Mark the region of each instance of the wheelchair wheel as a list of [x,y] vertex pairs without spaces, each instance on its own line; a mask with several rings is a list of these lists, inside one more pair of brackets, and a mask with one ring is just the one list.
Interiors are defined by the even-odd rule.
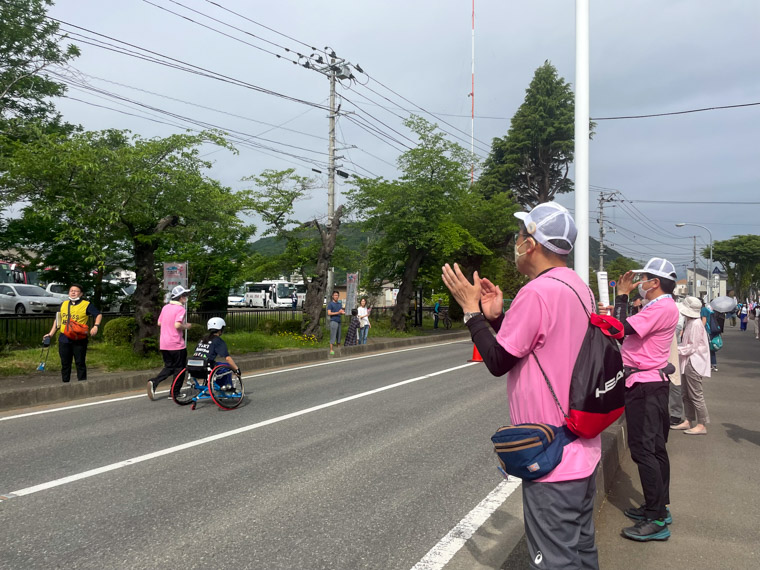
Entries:
[[192,378],[184,368],[176,377],[173,382],[171,388],[171,396],[175,403],[179,405],[185,405],[192,404],[194,398],[200,393],[200,387],[197,380]]
[[215,404],[223,409],[233,409],[240,405],[244,396],[244,388],[241,378],[227,365],[219,365],[214,368],[210,374],[208,386],[211,397]]

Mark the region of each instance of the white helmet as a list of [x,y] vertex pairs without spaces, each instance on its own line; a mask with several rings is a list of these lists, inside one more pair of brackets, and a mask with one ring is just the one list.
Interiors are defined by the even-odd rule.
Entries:
[[222,330],[226,325],[225,321],[219,317],[212,317],[207,323],[207,330]]

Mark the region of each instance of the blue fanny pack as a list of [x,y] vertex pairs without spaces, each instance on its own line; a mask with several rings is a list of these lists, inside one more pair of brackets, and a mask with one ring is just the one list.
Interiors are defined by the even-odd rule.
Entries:
[[519,424],[500,427],[491,438],[502,469],[508,474],[526,480],[532,480],[540,478],[550,473],[562,460],[564,447],[579,438],[564,425],[559,427],[547,424]]

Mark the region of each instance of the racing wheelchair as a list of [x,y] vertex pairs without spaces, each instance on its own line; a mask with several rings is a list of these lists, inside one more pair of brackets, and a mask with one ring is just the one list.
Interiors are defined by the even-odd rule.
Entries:
[[210,399],[219,407],[223,409],[234,409],[242,403],[244,396],[244,388],[241,377],[227,363],[219,363],[212,365],[204,359],[190,358],[187,362],[187,366],[174,379],[171,389],[171,398],[179,405],[191,405],[191,409],[195,410],[198,402]]

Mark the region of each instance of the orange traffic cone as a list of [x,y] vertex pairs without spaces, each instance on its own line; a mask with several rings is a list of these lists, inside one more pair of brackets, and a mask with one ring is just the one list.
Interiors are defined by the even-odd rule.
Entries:
[[467,361],[469,362],[483,362],[482,356],[480,354],[475,344],[473,344],[473,353],[472,358]]

